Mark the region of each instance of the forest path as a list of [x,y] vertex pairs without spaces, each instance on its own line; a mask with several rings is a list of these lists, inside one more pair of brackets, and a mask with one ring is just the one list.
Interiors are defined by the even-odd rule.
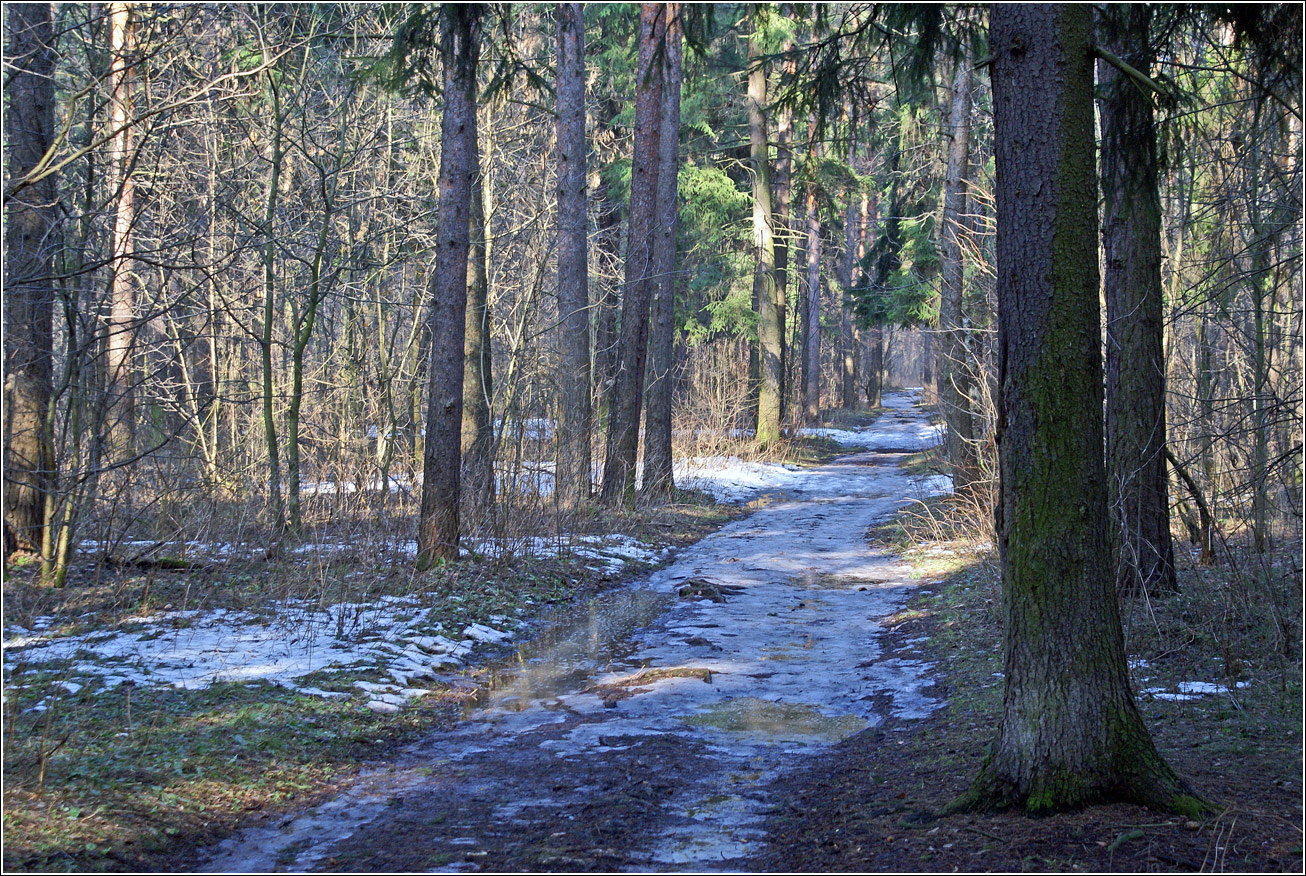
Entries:
[[750,853],[762,836],[768,785],[802,758],[890,717],[922,718],[937,705],[924,691],[931,683],[928,663],[882,652],[878,639],[915,584],[894,555],[868,550],[865,533],[926,487],[898,467],[903,455],[933,443],[936,434],[910,392],[885,395],[885,412],[863,436],[868,449],[807,470],[766,507],[683,550],[672,564],[628,589],[617,590],[581,607],[524,647],[520,663],[502,668],[503,683],[452,732],[431,736],[386,766],[371,769],[347,793],[300,816],[240,833],[221,844],[204,864],[208,871],[307,870],[723,870]]

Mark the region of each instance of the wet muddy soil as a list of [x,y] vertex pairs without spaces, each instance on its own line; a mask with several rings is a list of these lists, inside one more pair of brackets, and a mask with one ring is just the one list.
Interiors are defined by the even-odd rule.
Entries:
[[866,532],[905,503],[945,485],[908,476],[898,465],[905,454],[933,443],[936,434],[910,394],[886,395],[886,412],[866,434],[866,450],[805,471],[763,508],[680,552],[674,562],[628,589],[609,592],[565,615],[493,672],[494,681],[453,730],[436,734],[364,774],[349,792],[306,813],[238,834],[211,851],[203,864],[208,871],[313,870],[735,870],[761,850],[782,778],[850,736],[920,723],[940,707],[930,663],[909,644],[886,649],[887,622],[920,585],[892,552],[867,550]]

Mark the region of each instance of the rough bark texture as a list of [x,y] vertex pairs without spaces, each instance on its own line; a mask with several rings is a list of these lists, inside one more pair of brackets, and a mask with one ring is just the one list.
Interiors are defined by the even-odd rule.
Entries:
[[[4,502],[6,554],[14,547],[41,550],[47,498],[53,486],[54,456],[51,437],[46,426],[52,379],[53,257],[58,217],[54,175],[22,189],[6,206],[4,318]],[[14,3],[8,7],[10,44],[7,48],[9,106],[4,118],[8,155],[7,178],[16,181],[37,166],[52,142],[54,126],[53,33],[51,7],[49,3]]]
[[655,219],[662,96],[662,73],[659,55],[666,28],[666,8],[661,4],[641,3],[633,159],[621,331],[614,377],[608,403],[609,421],[601,499],[607,505],[628,502],[634,497],[637,450],[647,352],[648,318],[652,284],[653,234]]
[[773,443],[780,438],[781,397],[783,392],[781,308],[775,274],[775,253],[768,131],[766,114],[767,98],[766,75],[755,36],[749,42],[748,112],[750,136],[750,155],[753,174],[753,241],[756,264],[753,291],[758,310],[758,338],[759,366],[757,440],[762,445]]
[[[806,274],[803,331],[803,404],[805,422],[812,423],[818,421],[820,414],[820,372],[821,228],[816,183],[809,181],[806,193]],[[813,163],[820,160],[821,143],[815,141],[814,135],[808,145]],[[809,121],[809,130],[815,131],[816,127],[814,118]]]
[[[1117,586],[1123,590],[1174,590],[1177,586],[1170,529],[1169,500],[1164,454],[1166,440],[1161,269],[1161,212],[1157,169],[1156,132],[1150,98],[1137,84],[1104,60],[1098,62],[1103,217],[1104,283],[1106,306],[1106,463]],[[1149,44],[1151,8],[1145,5],[1104,6],[1099,26],[1106,48],[1135,68],[1148,73],[1153,60]]]
[[585,132],[584,28],[582,8],[580,3],[560,3],[557,7],[558,55],[557,85],[558,213],[558,298],[561,327],[559,393],[558,465],[557,469],[559,499],[563,506],[570,509],[591,498],[591,422],[587,213],[586,139]]
[[644,491],[653,495],[668,496],[674,487],[671,439],[672,425],[672,372],[674,345],[674,298],[677,281],[676,251],[678,174],[680,162],[680,100],[682,69],[682,25],[680,4],[667,4],[666,50],[663,56],[663,103],[659,144],[659,160],[654,248],[654,289],[650,309],[648,376],[644,440]]
[[465,321],[469,246],[470,205],[478,164],[476,81],[483,8],[479,3],[441,7],[440,52],[444,67],[444,108],[442,117],[436,262],[430,285],[431,344],[421,506],[418,528],[418,566],[424,568],[439,560],[457,559],[459,530],[461,422],[463,397]]
[[1102,442],[1102,394],[1096,234],[1096,177],[1093,158],[1092,11],[1088,6],[1000,5],[993,9],[991,39],[995,126],[1000,397],[998,419],[1001,483],[997,521],[1004,601],[1005,670],[1004,709],[992,751],[970,791],[953,805],[954,810],[1021,806],[1035,813],[1074,808],[1101,801],[1127,800],[1166,810],[1197,812],[1202,804],[1159,756],[1132,698],[1110,563]]
[[963,311],[964,276],[961,241],[966,200],[970,123],[972,60],[968,44],[955,60],[947,132],[948,142],[941,235],[941,290],[939,319],[940,337],[937,366],[939,403],[947,428],[945,446],[956,492],[969,491],[979,477],[970,394],[973,384]]

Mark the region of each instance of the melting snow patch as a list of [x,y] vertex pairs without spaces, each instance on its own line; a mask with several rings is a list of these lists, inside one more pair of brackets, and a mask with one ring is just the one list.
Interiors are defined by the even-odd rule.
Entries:
[[[1195,700],[1202,696],[1232,692],[1232,688],[1224,684],[1205,682],[1181,682],[1176,685],[1177,692],[1161,687],[1142,689],[1140,693],[1160,700],[1175,701],[1184,701]],[[1246,688],[1251,682],[1242,681],[1236,683],[1234,688]]]
[[267,681],[311,696],[340,696],[336,693],[295,685],[295,680],[315,672],[361,667],[381,669],[405,687],[389,691],[405,700],[417,694],[406,686],[413,679],[428,679],[445,667],[459,665],[477,642],[501,642],[512,634],[476,623],[466,628],[459,643],[439,635],[439,625],[429,621],[430,608],[421,608],[416,597],[383,597],[370,604],[343,603],[323,609],[299,605],[275,623],[253,613],[222,610],[171,612],[151,618],[129,618],[116,630],[100,630],[80,635],[52,636],[14,627],[3,643],[3,664],[10,683],[20,663],[26,668],[58,668],[67,676],[79,680],[61,682],[69,693],[77,692],[88,678],[98,678],[104,691],[127,682],[142,686],[168,686],[194,690],[225,681]]
[[725,457],[691,457],[676,461],[674,465],[674,478],[681,488],[698,489],[711,495],[718,503],[741,503],[747,501],[762,491],[790,487],[799,478],[801,470],[798,466],[746,461],[735,456]]

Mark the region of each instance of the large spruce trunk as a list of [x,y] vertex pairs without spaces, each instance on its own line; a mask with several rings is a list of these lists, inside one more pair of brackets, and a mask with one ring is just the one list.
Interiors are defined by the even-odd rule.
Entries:
[[1203,805],[1158,755],[1132,697],[1110,560],[1102,442],[1102,379],[1099,322],[1094,151],[1091,6],[1010,5],[993,8],[991,37],[995,132],[1000,397],[998,419],[1001,482],[997,521],[1004,604],[1005,684],[1002,716],[991,752],[969,792],[953,804],[953,809],[1023,807],[1031,812],[1048,812],[1111,800],[1131,801],[1166,810],[1196,812]]
[[[1098,61],[1103,213],[1104,283],[1106,306],[1106,464],[1117,586],[1120,590],[1153,592],[1176,589],[1165,459],[1166,430],[1161,269],[1161,213],[1157,167],[1156,132],[1149,95],[1135,82],[1106,61]],[[1151,8],[1141,3],[1103,6],[1099,29],[1106,48],[1146,74],[1153,60],[1149,44]]]
[[609,422],[601,497],[603,504],[627,503],[634,498],[636,461],[647,352],[648,321],[652,282],[653,249],[663,82],[659,54],[665,36],[666,8],[661,4],[641,4],[633,155],[628,234],[620,338],[608,404]]
[[677,280],[677,199],[680,158],[680,101],[682,70],[682,25],[680,4],[667,4],[666,50],[663,56],[663,104],[659,142],[659,160],[654,248],[654,288],[650,309],[649,343],[644,440],[644,491],[655,496],[668,496],[674,488],[672,450],[672,373],[674,346],[674,305]]
[[573,508],[591,498],[591,421],[587,216],[586,137],[583,10],[580,3],[560,3],[557,7],[558,68],[557,72],[558,254],[558,304],[561,323],[557,475],[559,499],[564,508]]
[[[42,549],[46,500],[53,488],[54,456],[50,432],[46,427],[52,380],[54,283],[53,272],[58,204],[53,174],[18,191],[5,207],[6,233],[4,309],[4,508],[6,555],[15,547],[34,551]],[[51,6],[47,3],[14,3],[8,7],[10,44],[8,78],[9,106],[4,118],[8,153],[7,179],[11,184],[35,169],[53,141],[54,129],[54,54]]]
[[447,5],[440,10],[440,52],[444,68],[444,108],[442,117],[436,262],[430,285],[430,351],[422,496],[418,529],[418,567],[427,567],[440,560],[452,561],[458,556],[465,323],[469,245],[470,206],[478,167],[476,80],[483,9],[481,4]]

